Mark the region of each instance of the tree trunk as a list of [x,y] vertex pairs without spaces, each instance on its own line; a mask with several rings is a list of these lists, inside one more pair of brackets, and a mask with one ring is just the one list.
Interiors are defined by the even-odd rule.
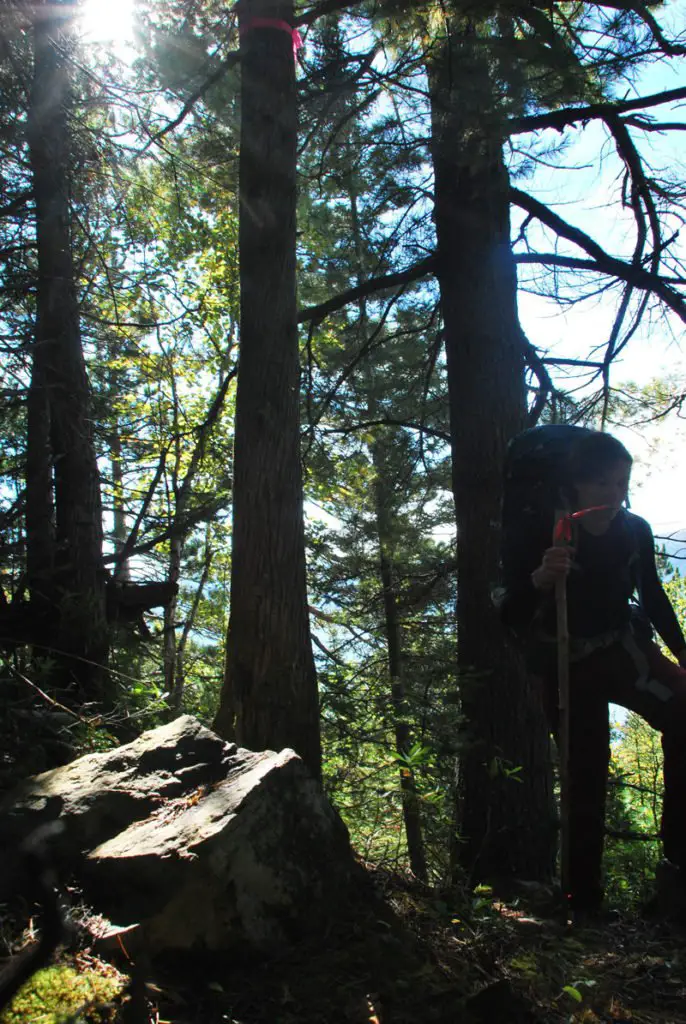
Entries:
[[[451,426],[452,474],[458,538],[457,574],[458,666],[467,732],[458,770],[457,823],[459,834],[453,857],[473,880],[512,876],[540,879],[551,877],[554,857],[554,825],[548,732],[541,702],[507,648],[490,593],[498,574],[502,469],[507,441],[524,426],[526,411],[523,346],[516,301],[516,272],[510,245],[509,183],[502,150],[502,140],[482,99],[490,95],[487,64],[473,59],[466,65],[456,25],[450,40],[430,70],[432,98],[432,151],[435,179],[435,218],[438,246],[438,274],[444,323]],[[516,780],[507,773],[518,768]]]
[[[115,420],[109,439],[110,461],[112,476],[113,524],[113,533],[114,549],[117,554],[124,552],[128,535],[126,517],[124,477],[124,466],[120,430],[117,412],[113,411]],[[118,563],[114,578],[123,583],[130,582],[130,569],[128,557]],[[116,380],[111,379],[111,393],[116,395]]]
[[50,435],[50,411],[44,364],[45,351],[34,338],[31,379],[27,401],[26,505],[26,543],[28,588],[32,611],[42,620],[50,620],[54,601],[53,586],[55,547],[54,505]]
[[316,777],[320,777],[321,759],[317,683],[311,647],[306,591],[303,498],[300,452],[298,343],[296,325],[296,150],[297,118],[293,39],[283,26],[293,25],[292,1],[241,0],[239,7],[242,82],[239,181],[240,218],[239,233],[241,298],[240,349],[236,405],[231,603],[224,685],[215,729],[252,749],[293,747]]
[[211,543],[211,527],[208,522],[205,534],[205,551],[201,576],[193,598],[192,604],[186,616],[181,635],[176,648],[176,663],[172,690],[170,693],[169,702],[173,711],[177,715],[181,714],[182,708],[185,684],[185,656],[188,640],[195,623],[201,599],[209,577],[213,554]]
[[178,533],[173,533],[170,539],[170,545],[167,580],[172,589],[173,595],[171,599],[164,609],[163,630],[163,656],[164,690],[167,702],[172,712],[172,717],[180,712],[176,704],[176,696],[179,685],[177,657],[177,642],[176,638],[178,595],[177,589],[180,576],[184,544],[183,537]]
[[[401,625],[399,616],[393,568],[392,543],[392,525],[388,514],[387,473],[382,446],[377,442],[372,445],[373,462],[376,473],[375,485],[377,526],[380,560],[380,573],[383,591],[384,611],[392,705],[393,709],[396,752],[401,758],[406,756],[413,744],[412,730],[409,722],[404,679]],[[410,867],[415,876],[423,881],[427,881],[427,867],[422,832],[420,810],[415,777],[412,767],[400,761],[399,770],[403,818],[407,842]]]
[[[101,695],[100,667],[107,656],[108,638],[105,608],[105,576],[102,566],[102,526],[99,476],[93,440],[91,402],[82,345],[71,246],[70,211],[70,139],[69,128],[70,86],[68,68],[70,38],[66,29],[73,14],[72,4],[42,2],[34,7],[34,72],[28,127],[29,153],[36,213],[38,274],[35,350],[41,367],[34,384],[47,388],[55,500],[55,590],[57,598],[55,644],[68,657],[61,663],[71,680],[76,680],[79,696],[94,699]],[[29,449],[45,443],[42,436],[29,442]],[[40,488],[45,493],[45,477],[42,473]]]
[[[393,564],[393,531],[387,463],[383,441],[375,440],[371,446],[372,460],[375,472],[374,491],[377,536],[379,548],[379,565],[384,607],[384,620],[393,713],[396,754],[403,759],[412,747],[412,732],[408,717],[403,669],[402,635],[397,600]],[[411,871],[422,881],[427,881],[427,870],[416,781],[412,767],[400,761],[399,772],[403,819]],[[351,208],[351,225],[358,269],[358,286],[366,281],[365,262],[360,228],[355,177],[352,171],[348,176],[348,190]],[[378,417],[373,368],[368,362],[366,375],[367,405],[367,419],[373,422]],[[360,319],[360,342],[365,345],[369,336],[366,298],[361,298],[358,304]]]

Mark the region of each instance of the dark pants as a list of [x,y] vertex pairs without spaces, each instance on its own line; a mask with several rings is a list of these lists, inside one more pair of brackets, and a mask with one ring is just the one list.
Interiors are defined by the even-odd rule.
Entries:
[[[570,666],[569,761],[570,862],[569,871],[572,905],[577,909],[592,909],[601,903],[603,892],[601,868],[604,836],[606,793],[610,748],[609,703],[618,704],[641,715],[652,727],[661,732],[664,761],[664,793],[661,831],[665,857],[679,865],[686,875],[686,671],[666,658],[654,643],[641,642],[639,660],[620,643],[596,651]],[[556,672],[545,672],[546,704],[553,731],[557,729],[557,687]]]

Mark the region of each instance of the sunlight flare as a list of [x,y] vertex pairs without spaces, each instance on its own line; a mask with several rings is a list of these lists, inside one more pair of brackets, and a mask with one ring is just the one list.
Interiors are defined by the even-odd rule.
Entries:
[[104,43],[110,42],[117,43],[124,43],[131,38],[133,27],[134,0],[84,0],[82,7],[81,24],[84,35],[88,41]]

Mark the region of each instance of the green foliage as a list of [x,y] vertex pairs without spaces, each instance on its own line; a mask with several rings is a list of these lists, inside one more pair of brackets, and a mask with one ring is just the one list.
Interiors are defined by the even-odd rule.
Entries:
[[123,991],[126,979],[111,968],[101,964],[101,969],[92,967],[79,970],[69,965],[56,965],[38,971],[22,988],[7,1007],[0,1014],[0,1024],[62,1024],[67,1018],[77,1024],[102,1024],[114,1020],[116,1009],[109,1004]]

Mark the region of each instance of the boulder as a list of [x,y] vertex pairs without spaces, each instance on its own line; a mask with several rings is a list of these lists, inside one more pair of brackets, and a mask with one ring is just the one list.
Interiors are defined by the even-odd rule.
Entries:
[[312,933],[327,923],[352,883],[354,865],[346,828],[293,750],[252,752],[224,741],[187,715],[113,750],[89,755],[25,781],[0,807],[0,825],[15,847],[36,827],[58,818],[64,826],[54,840],[56,858],[77,882],[95,913],[107,918],[115,930],[133,931],[150,953],[191,948],[216,952],[248,947],[271,952],[296,937]]

